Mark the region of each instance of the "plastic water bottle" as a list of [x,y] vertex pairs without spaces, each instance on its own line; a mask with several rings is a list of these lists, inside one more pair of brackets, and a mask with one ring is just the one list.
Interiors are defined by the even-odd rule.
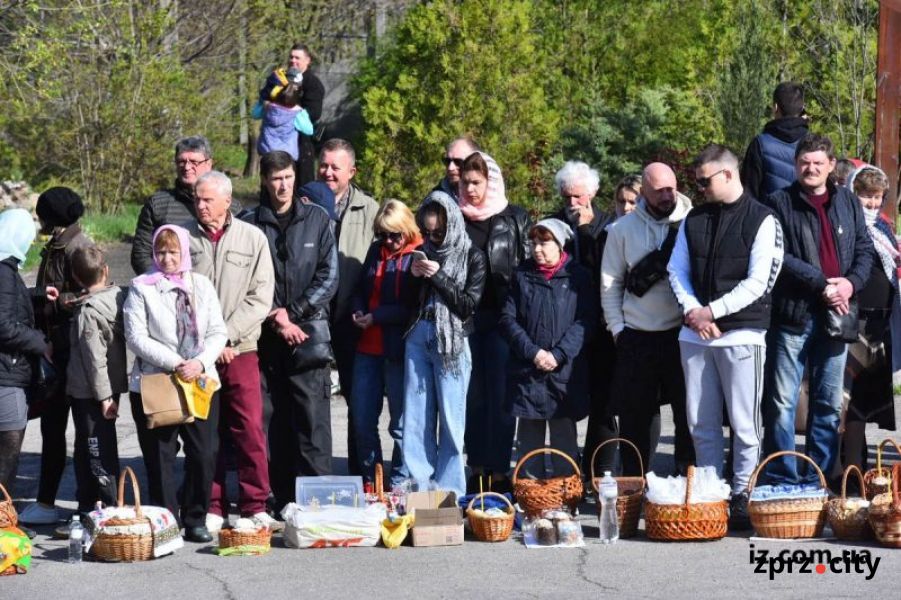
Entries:
[[83,548],[84,529],[80,521],[80,516],[76,514],[72,518],[69,533],[69,544],[68,563],[78,563],[82,562]]
[[605,471],[599,487],[600,502],[599,519],[599,538],[602,543],[607,544],[615,542],[619,536],[619,532],[616,507],[618,492],[617,482],[612,476],[610,471]]

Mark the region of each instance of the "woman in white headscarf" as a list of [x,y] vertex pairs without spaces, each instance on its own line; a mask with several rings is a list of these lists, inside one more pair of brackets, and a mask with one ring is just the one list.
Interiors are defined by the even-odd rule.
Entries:
[[[18,272],[25,260],[26,254],[36,235],[35,223],[29,212],[23,209],[9,209],[0,214],[0,484],[9,489],[14,480],[27,421],[26,389],[31,385],[37,360],[43,355],[49,355],[50,349],[43,333],[36,328],[31,294]],[[58,295],[56,288],[47,288],[48,300],[54,300]]]
[[506,395],[506,372],[510,351],[507,343],[498,330],[499,319],[516,269],[529,255],[528,232],[532,222],[523,208],[509,204],[505,194],[505,186],[501,170],[493,158],[482,152],[475,152],[465,159],[460,169],[459,206],[465,220],[466,232],[473,246],[485,253],[488,267],[485,289],[474,316],[474,331],[469,340],[473,364],[472,374],[467,397],[466,435],[467,461],[472,473],[467,485],[467,493],[480,491],[479,476],[491,476],[492,490],[503,493],[511,491],[507,476],[510,466],[515,419],[503,408]]

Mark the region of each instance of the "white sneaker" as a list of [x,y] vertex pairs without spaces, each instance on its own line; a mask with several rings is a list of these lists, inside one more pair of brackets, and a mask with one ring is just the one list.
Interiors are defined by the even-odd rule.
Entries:
[[222,528],[224,524],[225,520],[222,516],[211,513],[207,513],[205,520],[205,524],[207,529],[211,534],[218,533]]
[[39,502],[35,502],[29,506],[19,514],[19,520],[24,523],[35,525],[42,525],[55,524],[60,521],[60,516],[58,510],[55,506],[49,506]]
[[284,523],[273,519],[267,512],[260,512],[253,515],[251,518],[257,525],[269,528],[272,532],[284,530]]

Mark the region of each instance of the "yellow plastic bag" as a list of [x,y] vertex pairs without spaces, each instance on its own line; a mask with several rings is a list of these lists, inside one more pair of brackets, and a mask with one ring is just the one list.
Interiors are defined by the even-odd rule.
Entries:
[[219,383],[215,380],[204,375],[202,375],[192,382],[186,382],[176,375],[176,381],[180,385],[184,392],[186,401],[190,414],[196,418],[204,420],[208,418],[212,396],[220,387]]
[[13,527],[0,529],[0,575],[25,574],[30,567],[32,547],[30,540],[20,529]]
[[402,544],[407,535],[413,520],[412,515],[406,515],[401,517],[397,517],[393,522],[391,519],[384,519],[381,524],[381,537],[384,545],[388,548],[397,548]]

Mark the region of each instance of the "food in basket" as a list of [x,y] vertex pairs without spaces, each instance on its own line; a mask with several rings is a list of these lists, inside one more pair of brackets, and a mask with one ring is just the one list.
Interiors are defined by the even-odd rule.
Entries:
[[892,504],[892,493],[890,492],[880,494],[876,495],[871,502],[871,506],[876,507],[884,506]]
[[237,532],[246,533],[250,533],[255,532],[263,528],[258,525],[252,520],[248,518],[239,518],[235,523],[233,529]]
[[547,519],[543,518],[535,521],[534,528],[537,542],[541,545],[551,546],[557,544],[557,532],[553,523]]
[[475,509],[472,510],[473,515],[480,518],[490,518],[503,517],[507,515],[508,513],[502,509],[496,507],[492,507],[485,510]]
[[557,540],[558,544],[567,546],[574,545],[578,545],[582,540],[583,536],[579,523],[570,519],[559,520],[556,525]]

